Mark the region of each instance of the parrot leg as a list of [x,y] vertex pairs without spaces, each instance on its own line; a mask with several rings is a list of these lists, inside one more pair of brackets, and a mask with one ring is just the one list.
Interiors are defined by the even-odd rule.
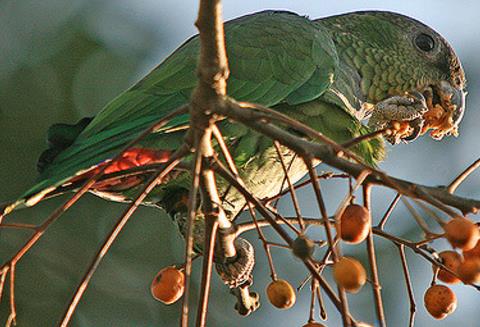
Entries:
[[[424,122],[423,116],[428,110],[427,104],[423,95],[417,91],[403,96],[394,96],[387,99],[376,104],[368,124],[371,129],[378,130],[393,126],[395,131],[390,135],[386,137],[389,142],[393,144],[397,144],[401,141],[408,142],[414,140],[420,135]],[[397,122],[397,126],[393,125]]]

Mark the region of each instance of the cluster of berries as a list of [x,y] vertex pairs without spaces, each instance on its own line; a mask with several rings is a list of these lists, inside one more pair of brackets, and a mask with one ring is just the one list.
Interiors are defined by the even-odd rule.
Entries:
[[[466,284],[480,283],[480,234],[479,227],[469,219],[457,216],[444,225],[444,236],[454,248],[459,249],[462,253],[452,250],[447,250],[439,253],[439,258],[446,269],[433,265],[434,272],[439,280],[450,285],[462,282]],[[365,207],[355,204],[351,204],[346,207],[339,220],[338,227],[338,233],[342,241],[352,244],[357,244],[367,239],[371,226],[371,214]],[[151,291],[154,298],[166,304],[172,304],[181,298],[184,292],[184,272],[172,265],[161,270],[154,279],[151,285]],[[338,286],[350,293],[357,293],[367,281],[367,273],[361,262],[352,257],[341,256],[333,265],[333,277]],[[427,290],[424,296],[424,303],[428,312],[436,319],[443,319],[454,311],[457,305],[457,300],[455,295],[449,287],[434,283]],[[280,309],[289,309],[296,303],[296,292],[288,281],[281,279],[275,279],[267,286],[266,291],[268,299],[273,306]],[[307,259],[313,254],[315,243],[303,235],[299,235],[293,243],[292,248],[293,254],[302,259]],[[302,327],[321,327],[325,325],[314,321],[310,321]]]

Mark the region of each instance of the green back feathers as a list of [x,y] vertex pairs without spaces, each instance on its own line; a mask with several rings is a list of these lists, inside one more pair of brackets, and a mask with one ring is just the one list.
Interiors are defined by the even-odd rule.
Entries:
[[[292,13],[267,11],[243,17],[226,23],[225,27],[229,62],[231,73],[228,83],[228,94],[239,101],[249,101],[272,107],[287,104],[294,108],[320,98],[334,82],[339,60],[335,46],[326,28],[303,17]],[[93,120],[79,136],[72,145],[57,156],[53,162],[46,167],[39,179],[38,184],[24,194],[19,203],[46,189],[50,190],[63,184],[71,177],[112,157],[146,128],[178,107],[188,102],[192,91],[196,84],[196,70],[199,47],[199,37],[192,37],[143,79],[109,103]],[[322,123],[317,125],[319,131],[340,142],[365,131],[359,121],[339,107],[332,105],[320,113]],[[242,144],[245,151],[239,154],[238,161],[248,161],[248,156],[255,154],[248,148],[260,150],[266,147],[261,139],[241,139],[241,129],[236,123],[225,136]],[[359,147],[359,153],[365,157],[365,161],[373,164],[379,158],[377,141]],[[162,130],[147,138],[148,147],[168,148],[171,141]],[[188,114],[169,122],[166,129],[188,125]]]

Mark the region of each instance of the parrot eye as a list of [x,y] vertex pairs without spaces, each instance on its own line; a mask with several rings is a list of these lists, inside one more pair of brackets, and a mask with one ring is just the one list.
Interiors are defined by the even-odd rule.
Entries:
[[415,37],[415,43],[418,48],[423,51],[428,52],[432,51],[435,47],[435,42],[433,38],[429,35],[424,33],[421,33]]

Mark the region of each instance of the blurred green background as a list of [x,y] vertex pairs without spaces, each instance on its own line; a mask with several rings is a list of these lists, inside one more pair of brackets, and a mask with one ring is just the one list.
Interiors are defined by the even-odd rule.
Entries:
[[[36,159],[45,147],[45,131],[54,122],[72,123],[85,116],[94,115],[111,99],[149,71],[195,31],[193,24],[197,8],[197,1],[151,0],[41,0],[2,0],[0,7],[0,202],[15,198],[33,183],[36,176]],[[468,108],[459,137],[437,142],[424,138],[410,145],[391,148],[389,158],[381,167],[396,176],[433,185],[448,183],[458,172],[479,156],[479,96],[478,77],[480,73],[478,35],[480,24],[477,15],[480,5],[474,1],[453,2],[425,1],[332,1],[328,3],[316,1],[263,1],[245,0],[240,2],[224,1],[226,19],[268,8],[289,9],[313,18],[360,9],[388,9],[418,18],[436,29],[450,40],[463,62],[469,81]],[[143,208],[137,212],[100,267],[77,310],[72,326],[176,326],[181,305],[164,306],[152,299],[149,293],[149,285],[156,272],[163,266],[182,262],[183,244],[170,220],[161,212]],[[125,206],[106,202],[88,195],[58,221],[17,267],[16,299],[18,314],[18,326],[52,326],[56,324],[95,251]],[[267,302],[263,291],[269,275],[264,255],[259,245],[255,273],[255,288],[263,298],[262,307],[250,317],[242,318],[233,311],[234,299],[215,275],[209,317],[209,326],[300,326],[306,321],[308,312],[308,289],[301,292],[295,307],[287,311],[277,311]],[[422,296],[431,279],[430,265],[408,253],[413,275],[418,307],[417,326],[450,326],[455,323],[473,326],[478,324],[479,293],[461,285],[453,287],[459,299],[459,307],[454,315],[438,323],[428,316],[422,306]],[[389,326],[407,326],[408,304],[396,248],[386,242],[378,241],[380,274]],[[307,274],[302,265],[282,250],[273,250],[280,276],[297,285]],[[48,201],[31,210],[23,210],[8,218],[18,222],[39,223],[65,198]],[[371,321],[375,318],[370,288],[366,287],[358,295],[350,297],[352,312],[362,320]],[[28,236],[28,232],[0,229],[0,262],[5,261]],[[413,221],[400,205],[387,228],[396,233],[418,238]],[[325,187],[328,209],[332,212],[345,193],[346,185],[329,181]],[[393,194],[381,188],[374,195],[374,220],[379,218]],[[480,198],[478,173],[459,190],[460,194]],[[318,215],[310,189],[301,192],[305,215]],[[365,259],[364,246],[346,248],[346,252]],[[8,317],[8,301],[4,298],[0,307],[0,324]],[[338,326],[340,322],[333,308],[328,304],[330,314],[328,326]],[[279,204],[284,212],[294,212],[286,199]],[[255,234],[249,237],[258,246]],[[197,278],[199,266],[197,262],[194,269]],[[196,282],[192,290],[198,291]]]

